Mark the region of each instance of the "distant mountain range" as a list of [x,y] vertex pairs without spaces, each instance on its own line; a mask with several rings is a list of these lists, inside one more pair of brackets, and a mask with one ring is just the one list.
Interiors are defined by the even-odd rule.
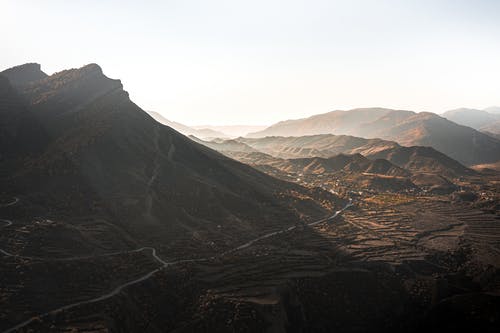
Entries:
[[492,107],[484,110],[471,109],[463,108],[449,111],[445,112],[442,116],[458,124],[471,127],[487,134],[500,135],[500,107]]
[[492,106],[492,107],[485,108],[484,111],[486,111],[490,113],[496,114],[500,114],[500,107],[496,106]]
[[219,132],[224,133],[228,137],[234,138],[242,136],[245,136],[250,133],[253,132],[264,130],[267,126],[243,125],[228,125],[222,126],[205,125],[201,126],[192,126],[192,128],[199,129],[210,129]]
[[457,124],[436,114],[427,112],[416,113],[411,111],[397,110],[378,108],[364,108],[345,111],[334,111],[302,119],[284,121],[273,125],[262,131],[250,133],[248,138],[256,138],[270,136],[299,136],[325,134],[348,135],[366,138],[379,138],[394,141],[404,146],[429,146],[467,165],[497,162],[500,158],[500,140],[469,127]]
[[389,148],[398,147],[399,145],[392,141],[377,139],[368,139],[346,135],[342,135],[323,134],[321,135],[308,135],[297,137],[293,136],[289,137],[273,136],[261,138],[238,138],[237,141],[244,143],[257,150],[281,158],[330,157],[341,153],[348,154],[354,154],[359,153],[366,156]]
[[323,134],[319,135],[295,137],[240,138],[233,140],[216,140],[209,142],[200,142],[216,150],[242,161],[260,160],[269,165],[269,159],[265,155],[271,156],[275,158],[291,160],[309,158],[319,158],[328,159],[340,154],[355,155],[361,155],[372,160],[383,159],[411,172],[437,173],[452,178],[473,174],[472,170],[453,159],[431,147],[416,146],[404,147],[395,142],[379,139],[367,139],[345,135],[339,136]]
[[361,189],[377,189],[383,191],[412,191],[418,189],[444,194],[453,192],[458,188],[454,181],[462,177],[477,176],[476,172],[430,147],[413,146],[403,147],[394,142],[377,139],[366,139],[349,136],[318,135],[298,137],[268,137],[255,139],[241,138],[234,140],[216,139],[208,142],[193,137],[193,139],[224,154],[272,175],[288,180],[299,181],[303,178],[321,187],[326,182],[339,179]]
[[204,139],[219,138],[227,138],[228,136],[224,133],[208,128],[194,128],[177,122],[171,121],[165,118],[160,114],[156,112],[152,111],[147,111],[155,120],[162,124],[170,127],[181,133],[187,136],[193,136]]
[[204,126],[189,126],[173,121],[167,119],[157,112],[151,111],[147,111],[154,119],[163,124],[170,127],[187,136],[194,136],[201,139],[226,138],[234,138],[247,135],[248,133],[265,129],[265,126],[253,126],[239,125],[217,126],[208,125]]

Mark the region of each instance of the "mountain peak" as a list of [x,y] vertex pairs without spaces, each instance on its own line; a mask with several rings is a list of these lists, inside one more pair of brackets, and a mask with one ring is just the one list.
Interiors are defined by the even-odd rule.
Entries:
[[110,95],[118,96],[128,99],[128,95],[124,90],[120,80],[111,79],[105,76],[100,66],[96,64],[90,64],[80,68],[76,68],[60,71],[49,76],[42,80],[36,81],[22,87],[23,94],[29,103],[41,107],[45,107],[45,105],[50,105],[50,112],[56,114],[70,110],[77,111],[77,105],[88,104],[102,97]]
[[78,68],[74,68],[66,70],[56,73],[48,78],[60,79],[65,80],[65,83],[72,81],[77,81],[82,79],[101,80],[106,80],[110,82],[119,83],[121,84],[120,80],[111,79],[104,75],[102,68],[97,64],[91,63]]
[[37,63],[26,63],[26,64],[15,66],[0,72],[0,74],[8,78],[12,85],[17,86],[21,86],[29,83],[30,82],[37,81],[46,78],[48,75],[41,70],[41,65]]
[[100,74],[103,74],[103,70],[102,69],[98,64],[94,63],[90,63],[90,64],[85,65],[77,70],[88,73],[92,72],[96,72]]

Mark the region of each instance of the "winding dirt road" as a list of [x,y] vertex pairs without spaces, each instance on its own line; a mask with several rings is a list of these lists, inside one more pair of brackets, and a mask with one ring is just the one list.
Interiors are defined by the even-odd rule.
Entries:
[[[212,257],[195,259],[184,259],[168,262],[159,257],[155,248],[151,247],[144,247],[134,250],[124,251],[92,256],[79,257],[57,258],[50,259],[34,257],[26,257],[12,254],[0,248],[0,252],[6,256],[34,260],[65,261],[87,259],[98,257],[140,252],[146,250],[150,250],[153,257],[161,266],[136,279],[130,281],[120,285],[111,291],[98,297],[82,301],[69,304],[33,317],[6,330],[2,333],[9,333],[20,329],[38,320],[82,305],[96,303],[110,298],[120,293],[123,289],[146,280],[166,267],[182,263],[208,261],[249,247],[260,240],[264,239],[296,229],[296,226],[292,226],[285,229],[263,235],[235,248]],[[307,224],[309,226],[313,226],[333,219],[353,205],[351,198],[348,203],[340,210],[335,212],[332,216],[315,221]],[[20,200],[16,197],[12,202],[0,206],[5,207],[15,205]],[[2,227],[7,227],[13,224],[11,220],[0,219],[0,221],[9,223]]]

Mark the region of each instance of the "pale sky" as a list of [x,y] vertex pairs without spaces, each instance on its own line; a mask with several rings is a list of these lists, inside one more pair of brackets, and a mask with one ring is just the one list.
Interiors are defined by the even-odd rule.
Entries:
[[144,109],[158,111],[167,118],[190,125],[207,124],[270,124],[280,120],[303,117],[337,109],[376,106],[422,111],[440,112],[459,107],[483,108],[500,104],[500,0],[408,0],[404,1],[368,0],[331,1],[321,0],[250,0],[199,0],[130,1],[82,0],[0,0],[0,69],[28,62],[39,62],[47,74],[93,62],[100,64],[106,75],[112,78],[121,79],[132,100]]

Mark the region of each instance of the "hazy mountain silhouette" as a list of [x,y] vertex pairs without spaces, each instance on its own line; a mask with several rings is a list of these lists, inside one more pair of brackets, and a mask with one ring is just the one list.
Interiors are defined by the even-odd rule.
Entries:
[[267,127],[266,126],[250,125],[205,125],[201,126],[193,126],[193,128],[198,129],[210,129],[215,131],[224,133],[228,137],[237,138],[235,137],[245,136],[250,133],[263,130]]
[[[452,110],[443,113],[443,117],[444,117],[458,124],[468,126],[486,133],[500,134],[500,113],[489,112],[485,110],[470,109],[464,108]],[[495,107],[490,110],[494,111]]]
[[[238,138],[238,140],[259,151],[280,158],[296,158],[319,157],[328,158],[340,154],[360,154],[371,159],[384,159],[412,172],[431,172],[444,174],[452,177],[457,176],[471,174],[472,171],[457,161],[431,147],[415,146],[405,147],[391,141],[376,139],[366,139],[352,136],[317,135],[313,136],[293,137]],[[213,149],[219,149],[215,145]]]
[[156,112],[152,111],[147,111],[154,119],[164,125],[168,126],[185,135],[188,136],[192,135],[193,136],[204,139],[207,138],[225,138],[228,136],[221,132],[217,131],[207,128],[201,128],[197,129],[177,122],[171,121],[167,119],[160,114]]
[[399,146],[396,142],[378,139],[368,139],[346,135],[338,135],[324,134],[320,135],[282,137],[278,136],[259,138],[237,138],[237,140],[250,146],[260,151],[277,157],[286,158],[321,157],[330,157],[341,153],[348,154],[354,154],[359,153],[366,155],[390,148]]
[[500,107],[496,106],[492,106],[492,107],[485,108],[484,111],[495,114],[500,114]]
[[[321,143],[323,149],[328,147],[325,143],[329,140],[336,143],[335,152],[343,149],[347,152],[360,150],[367,154],[368,158],[359,153],[349,154],[342,153],[328,157],[283,158],[260,152],[246,144],[232,140],[215,140],[208,142],[197,139],[199,142],[240,161],[253,166],[269,174],[282,177],[286,179],[300,179],[305,177],[310,181],[318,180],[317,184],[322,187],[322,182],[335,177],[355,187],[363,189],[376,189],[380,191],[412,191],[420,188],[438,194],[448,194],[459,188],[450,180],[460,177],[477,175],[474,171],[430,147],[402,147],[396,144],[370,147],[366,142],[377,143],[377,140],[371,140],[346,136],[321,135],[295,138],[269,137],[258,139],[240,139],[249,141],[252,145],[259,146],[282,156],[285,150],[287,155],[294,151],[298,155],[303,154],[307,155],[313,152],[323,155],[329,155],[327,150],[314,149],[296,150],[286,146],[289,142],[293,147],[298,140],[304,143]],[[347,145],[343,147],[339,146],[339,142]],[[277,146],[273,149],[272,142]],[[359,147],[352,145],[357,142]]]
[[368,138],[379,138],[395,141],[404,146],[430,146],[467,165],[482,163],[496,162],[500,157],[500,141],[471,128],[457,124],[433,113],[426,112],[416,113],[411,111],[395,110],[379,108],[365,108],[346,111],[335,111],[302,119],[284,121],[271,126],[262,131],[249,134],[249,137],[282,136],[295,136],[325,134],[350,135]]
[[191,139],[217,151],[224,153],[231,152],[241,152],[248,153],[259,152],[255,149],[246,144],[235,139],[214,139],[210,141],[205,141],[198,138],[194,136],[190,136]]

